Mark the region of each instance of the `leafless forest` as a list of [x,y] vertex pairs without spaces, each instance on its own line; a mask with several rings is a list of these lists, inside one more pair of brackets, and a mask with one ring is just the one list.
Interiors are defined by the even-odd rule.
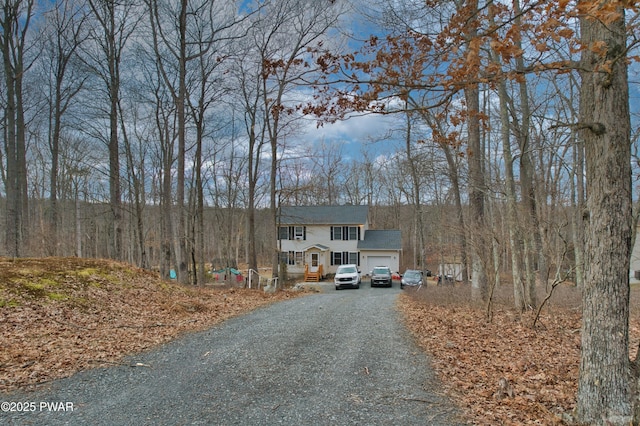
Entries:
[[[580,375],[576,417],[587,424],[603,413],[610,424],[627,424],[632,410],[628,352],[629,260],[636,222],[633,206],[637,174],[636,74],[637,4],[623,1],[535,2],[336,0],[64,0],[60,1],[2,0],[0,94],[1,127],[0,256],[70,256],[111,258],[158,270],[165,278],[173,268],[180,283],[203,284],[206,265],[214,259],[229,259],[252,268],[268,264],[277,275],[277,214],[279,205],[364,204],[371,206],[371,227],[403,229],[403,266],[430,269],[440,262],[462,264],[474,299],[488,301],[499,281],[513,286],[515,312],[536,309],[551,286],[568,279],[583,290],[582,369],[601,373]],[[374,133],[364,137],[358,131],[365,126]],[[603,365],[603,352],[615,360]]]

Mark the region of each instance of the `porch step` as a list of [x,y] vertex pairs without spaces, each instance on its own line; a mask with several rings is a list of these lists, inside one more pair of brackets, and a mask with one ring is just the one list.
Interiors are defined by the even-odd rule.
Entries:
[[322,278],[323,274],[323,265],[319,265],[317,266],[317,270],[313,271],[308,270],[310,269],[308,264],[305,264],[304,273],[304,278],[305,282],[320,282]]
[[308,273],[305,277],[305,281],[308,282],[319,282],[320,280],[320,275],[316,273]]

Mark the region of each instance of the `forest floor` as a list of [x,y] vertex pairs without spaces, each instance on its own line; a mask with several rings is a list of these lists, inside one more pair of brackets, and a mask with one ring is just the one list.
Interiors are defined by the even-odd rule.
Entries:
[[294,292],[278,292],[266,295],[263,291],[234,288],[188,287],[162,281],[157,274],[120,263],[103,260],[66,258],[24,259],[0,259],[0,362],[0,392],[25,389],[89,368],[119,364],[125,355],[140,352],[173,339],[182,333],[205,329],[229,318],[268,304],[296,296]]
[[[143,351],[170,340],[183,333],[201,330],[261,306],[299,295],[289,290],[266,295],[262,291],[232,288],[186,287],[161,281],[156,274],[119,263],[102,260],[60,258],[40,259],[0,259],[0,393],[21,389],[25,390],[84,369],[120,364],[125,355]],[[561,424],[561,415],[574,409],[578,373],[580,342],[580,294],[573,286],[558,286],[533,327],[535,312],[518,315],[513,312],[512,289],[505,285],[496,292],[489,321],[486,307],[471,305],[468,287],[460,285],[438,286],[431,282],[418,291],[405,290],[399,299],[398,306],[418,343],[430,356],[447,394],[460,406],[471,424]],[[639,290],[633,288],[630,327],[632,357],[640,341]],[[540,289],[539,298],[544,297],[544,289]]]
[[[575,408],[581,343],[581,293],[574,285],[558,285],[538,316],[533,310],[518,316],[513,308],[513,286],[505,285],[496,290],[489,316],[487,307],[470,304],[470,288],[461,284],[440,286],[431,283],[417,291],[408,290],[398,302],[407,324],[421,347],[431,355],[434,368],[445,386],[447,394],[459,404],[473,424],[530,425],[536,424],[553,425],[563,424],[563,418],[571,418],[571,412]],[[635,358],[640,338],[640,289],[631,287],[630,358]],[[541,301],[546,296],[546,289],[538,288],[538,296]]]

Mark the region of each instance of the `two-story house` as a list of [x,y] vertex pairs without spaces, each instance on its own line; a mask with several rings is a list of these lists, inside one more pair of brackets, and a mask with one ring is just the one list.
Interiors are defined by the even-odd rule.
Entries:
[[401,248],[401,234],[399,230],[369,230],[368,206],[349,206],[311,206],[281,207],[279,217],[279,230],[278,235],[282,262],[286,263],[288,273],[292,275],[304,275],[306,280],[314,280],[335,273],[338,265],[345,264],[356,264],[363,273],[367,274],[376,266],[388,266],[394,271],[399,271]]

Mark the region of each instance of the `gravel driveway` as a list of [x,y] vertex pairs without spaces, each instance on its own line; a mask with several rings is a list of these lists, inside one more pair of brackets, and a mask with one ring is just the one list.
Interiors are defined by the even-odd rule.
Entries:
[[[0,412],[0,424],[39,425],[197,425],[455,425],[464,423],[455,417],[456,409],[439,391],[439,385],[424,356],[415,345],[401,324],[395,309],[395,301],[399,291],[397,282],[392,289],[372,289],[364,282],[359,290],[335,290],[329,286],[326,292],[283,302],[228,321],[207,331],[191,334],[152,351],[125,359],[127,365],[89,370],[51,384],[45,389],[34,392],[3,395],[0,399],[26,411],[21,413]],[[60,408],[73,409],[64,413]]]

